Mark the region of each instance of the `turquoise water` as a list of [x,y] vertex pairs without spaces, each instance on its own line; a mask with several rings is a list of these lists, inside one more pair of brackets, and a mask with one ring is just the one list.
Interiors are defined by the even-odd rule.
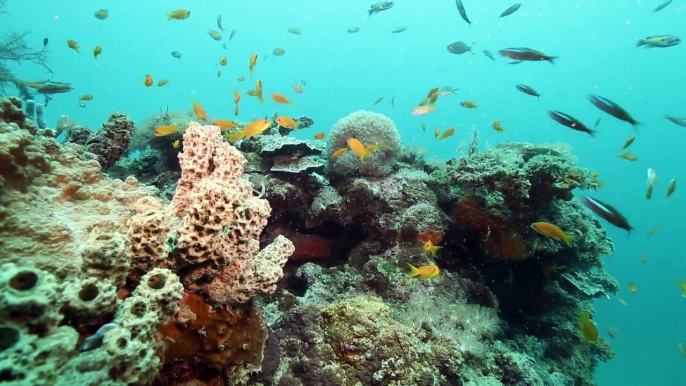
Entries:
[[[659,13],[652,14],[659,1],[525,1],[517,13],[498,21],[497,16],[513,2],[464,0],[472,25],[462,22],[453,1],[397,1],[393,9],[368,18],[366,11],[372,1],[260,1],[256,2],[190,1],[115,2],[62,0],[29,2],[9,1],[11,16],[2,16],[0,31],[29,30],[36,47],[48,36],[54,80],[71,82],[75,91],[54,97],[46,111],[49,126],[63,113],[96,130],[112,110],[126,113],[138,122],[161,109],[190,109],[192,100],[201,103],[213,119],[233,119],[233,91],[237,86],[243,94],[239,119],[246,121],[278,112],[292,117],[307,115],[315,120],[315,127],[294,135],[308,138],[320,131],[327,131],[340,118],[355,110],[370,109],[379,95],[385,97],[374,109],[396,121],[404,142],[429,149],[429,155],[446,159],[460,155],[455,151],[474,125],[481,130],[482,145],[510,141],[571,143],[582,165],[597,170],[606,187],[591,195],[618,207],[636,229],[630,236],[604,222],[617,248],[616,256],[605,257],[607,270],[619,280],[625,307],[616,298],[596,301],[596,321],[603,336],[613,326],[620,330],[611,341],[617,357],[598,369],[598,385],[682,385],[686,362],[676,343],[686,343],[684,298],[672,282],[686,275],[686,267],[680,241],[684,200],[679,190],[667,201],[664,196],[668,180],[684,176],[683,151],[686,131],[662,118],[664,114],[683,116],[685,45],[651,50],[635,48],[635,39],[653,35],[685,33],[686,4],[678,0]],[[494,63],[480,52],[518,46],[531,47],[561,58],[553,65],[546,62],[511,65],[499,55]],[[596,109],[586,98],[595,93],[617,101],[644,125],[636,129]],[[460,87],[458,95],[440,99],[437,112],[419,118],[409,113],[432,87]],[[589,125],[602,118],[595,139],[552,122],[547,110],[565,111]],[[265,93],[280,92],[295,102],[294,106],[279,106],[268,99],[264,105],[244,94],[258,78],[263,82]],[[221,13],[227,33],[237,26],[237,33],[226,49],[207,35],[207,29],[216,29],[216,16]],[[21,79],[42,80],[48,77],[39,69],[26,65],[11,68]],[[630,151],[638,155],[638,162],[627,162],[616,157],[629,135],[637,135]],[[451,55],[445,46],[457,40],[474,43],[474,54]],[[654,167],[659,177],[653,199],[645,200],[646,170]],[[192,10],[189,20],[167,22],[164,13],[180,8]],[[455,136],[438,143],[433,136],[434,128],[457,128]],[[170,79],[168,86],[147,88],[140,83],[147,73],[157,80]],[[543,95],[539,100],[516,91],[515,84],[531,85]],[[254,77],[249,78],[248,63],[251,53],[259,55]],[[93,17],[93,11],[107,7],[111,16],[104,22]],[[85,93],[95,96],[85,109],[79,107],[78,98]],[[501,121],[507,132],[499,134],[489,128],[494,119]],[[290,85],[305,79],[304,94],[296,95]],[[66,46],[68,38],[77,41],[82,48],[79,55]],[[481,108],[469,111],[458,104],[465,100],[476,102]],[[104,49],[96,62],[91,51],[98,44]],[[276,46],[287,50],[283,57],[270,56]],[[629,279],[640,287],[636,295],[627,290]],[[649,237],[645,231],[662,225],[665,230]],[[302,37],[285,32],[294,25],[302,30]],[[405,24],[409,30],[391,35],[390,30]],[[352,25],[362,28],[358,34],[345,33]],[[171,50],[184,54],[180,62],[170,55]],[[228,57],[229,64],[222,68],[218,63],[222,56]],[[648,263],[641,263],[641,253],[647,253]],[[235,80],[239,75],[247,76],[243,84]],[[426,123],[427,131],[421,131],[420,122]]]

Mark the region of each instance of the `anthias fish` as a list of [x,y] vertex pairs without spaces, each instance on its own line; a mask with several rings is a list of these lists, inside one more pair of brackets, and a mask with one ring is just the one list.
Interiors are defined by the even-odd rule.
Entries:
[[521,8],[521,4],[519,3],[513,5],[501,13],[501,14],[498,19],[511,15]]
[[627,219],[616,209],[612,206],[594,198],[590,197],[584,197],[583,201],[586,206],[597,215],[609,222],[611,224],[619,228],[630,231],[634,228],[629,223]]
[[517,47],[515,48],[510,48],[504,49],[499,51],[500,55],[506,57],[513,59],[516,61],[548,61],[554,64],[554,60],[559,57],[553,56],[549,56],[539,51],[524,47]]
[[558,111],[550,111],[549,116],[556,121],[561,124],[575,130],[587,133],[594,137],[595,131],[590,129],[578,120],[572,116],[568,114]]
[[616,103],[606,98],[596,95],[590,95],[589,98],[592,104],[602,111],[616,118],[629,123],[633,125],[634,127],[640,124],[640,122],[636,121],[627,111]]

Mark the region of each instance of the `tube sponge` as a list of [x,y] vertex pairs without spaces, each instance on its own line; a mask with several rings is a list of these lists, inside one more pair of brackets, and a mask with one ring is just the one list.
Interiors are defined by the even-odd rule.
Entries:
[[63,318],[58,314],[56,305],[58,301],[57,282],[54,276],[47,272],[38,269],[26,267],[19,267],[11,263],[7,263],[0,266],[0,321],[10,321],[17,325],[26,327],[31,333],[43,333],[56,325]]
[[[400,154],[401,145],[399,132],[392,120],[382,114],[366,111],[357,111],[341,119],[333,126],[327,146],[327,152],[330,170],[344,176],[356,174],[361,174],[367,176],[382,176],[390,174]],[[341,156],[335,159],[331,157],[335,152],[347,146],[347,142],[351,137],[360,141],[365,146],[380,145],[379,149],[372,152],[363,164],[353,151],[347,151]]]

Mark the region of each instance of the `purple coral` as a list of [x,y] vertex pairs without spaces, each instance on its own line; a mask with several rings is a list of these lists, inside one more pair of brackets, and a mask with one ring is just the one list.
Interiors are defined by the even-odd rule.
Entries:
[[115,164],[130,145],[132,139],[134,128],[134,123],[129,117],[124,114],[114,112],[110,116],[108,120],[99,131],[92,135],[88,140],[86,144],[86,150],[91,153],[95,154],[103,170],[107,170]]

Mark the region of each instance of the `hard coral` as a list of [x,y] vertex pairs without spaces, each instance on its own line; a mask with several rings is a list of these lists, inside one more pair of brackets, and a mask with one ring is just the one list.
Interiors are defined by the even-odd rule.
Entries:
[[[332,129],[327,148],[327,158],[329,162],[329,167],[334,173],[346,176],[356,174],[360,174],[368,176],[382,176],[390,174],[399,156],[401,149],[401,145],[399,133],[393,121],[384,115],[367,111],[357,111],[339,120]],[[371,153],[363,164],[354,152],[349,151],[337,158],[332,158],[333,153],[347,146],[347,141],[352,138],[358,139],[365,146],[380,145],[379,149]]]

